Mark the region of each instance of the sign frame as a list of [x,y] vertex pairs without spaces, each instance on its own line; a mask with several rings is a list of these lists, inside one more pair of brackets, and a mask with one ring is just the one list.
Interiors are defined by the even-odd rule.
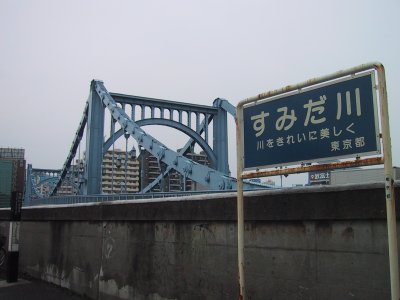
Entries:
[[[243,179],[279,175],[298,173],[302,173],[310,171],[320,171],[351,167],[384,164],[385,184],[385,195],[387,219],[389,261],[390,271],[391,294],[392,300],[399,299],[400,295],[399,280],[399,270],[398,261],[396,217],[392,157],[388,106],[385,73],[384,65],[379,62],[372,62],[341,71],[325,76],[311,79],[295,85],[290,85],[283,88],[259,94],[255,96],[243,100],[239,102],[236,108],[237,168],[237,223],[238,247],[239,299],[246,300],[246,295],[244,269],[245,265],[244,252],[244,214]],[[359,73],[370,71],[376,72],[378,82],[376,89],[379,94],[379,108],[380,118],[379,123],[380,137],[382,141],[382,156],[362,158],[356,156],[353,160],[349,160],[336,162],[313,165],[303,164],[299,167],[282,168],[273,170],[260,170],[256,168],[255,171],[248,171],[244,170],[244,160],[243,143],[244,139],[243,124],[243,107],[251,103],[255,103],[268,98],[274,97],[317,85],[326,82],[337,80],[341,78],[355,76]]]
[[[266,103],[269,103],[273,101],[278,101],[288,97],[291,97],[302,94],[329,86],[363,77],[371,76],[371,87],[373,110],[375,129],[375,137],[376,151],[360,152],[356,154],[350,154],[325,157],[317,157],[303,160],[299,160],[263,165],[252,167],[248,167],[244,166],[243,170],[248,171],[285,166],[298,165],[315,162],[323,162],[329,160],[352,158],[356,156],[356,155],[360,157],[364,156],[381,155],[381,145],[379,129],[379,113],[377,103],[375,73],[373,69],[368,71],[353,75],[349,78],[343,77],[319,84],[294,90],[290,92],[273,96],[257,101],[244,104],[242,110],[242,116],[245,109]],[[245,150],[245,142],[243,137],[241,144],[243,155],[246,155]],[[291,99],[292,103],[298,99]],[[244,132],[243,128],[244,124],[242,122],[242,132]]]

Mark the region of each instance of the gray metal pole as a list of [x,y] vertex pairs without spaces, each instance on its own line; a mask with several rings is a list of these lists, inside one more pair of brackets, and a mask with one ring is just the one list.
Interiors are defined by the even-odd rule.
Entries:
[[399,300],[400,295],[399,288],[399,277],[398,256],[396,212],[395,207],[395,200],[392,159],[391,143],[388,108],[386,85],[385,74],[383,64],[377,67],[378,73],[378,82],[380,97],[381,113],[382,117],[381,118],[384,160],[385,182],[386,207],[387,211],[387,221],[388,239],[389,257],[391,288],[391,292],[392,300]]
[[236,122],[237,130],[236,128],[237,139],[236,137],[237,145],[237,220],[238,248],[238,261],[239,283],[239,300],[245,300],[245,268],[244,245],[244,218],[243,181],[242,177],[243,169],[243,151],[241,141],[242,140],[241,135],[242,133],[240,129],[241,125],[243,121],[242,111],[238,110],[236,116]]

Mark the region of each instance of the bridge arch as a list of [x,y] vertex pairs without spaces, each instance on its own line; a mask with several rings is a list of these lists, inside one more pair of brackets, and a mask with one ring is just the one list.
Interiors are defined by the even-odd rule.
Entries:
[[[211,148],[201,136],[201,135],[192,129],[178,122],[168,119],[151,118],[135,121],[140,127],[150,125],[161,125],[173,128],[178,130],[184,133],[194,140],[203,150],[206,154],[210,162],[211,167],[216,165],[216,156]],[[103,149],[103,156],[107,150],[111,147],[113,143],[123,135],[125,131],[121,128],[116,132],[109,138],[107,140],[104,144]]]

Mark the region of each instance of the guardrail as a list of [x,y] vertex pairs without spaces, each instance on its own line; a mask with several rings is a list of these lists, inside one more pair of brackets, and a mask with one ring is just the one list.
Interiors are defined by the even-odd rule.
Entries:
[[[83,203],[102,202],[106,202],[124,200],[139,200],[160,198],[181,197],[197,195],[206,194],[224,193],[235,192],[235,190],[207,190],[205,191],[167,192],[149,193],[142,193],[116,194],[86,195],[58,196],[43,198],[32,199],[29,206],[46,205],[59,205]],[[267,186],[259,189],[271,188]]]

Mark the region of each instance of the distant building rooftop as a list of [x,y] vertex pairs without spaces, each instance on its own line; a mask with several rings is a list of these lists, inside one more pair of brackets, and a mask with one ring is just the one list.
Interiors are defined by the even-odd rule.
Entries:
[[0,148],[0,158],[7,159],[24,159],[25,149],[9,148]]

